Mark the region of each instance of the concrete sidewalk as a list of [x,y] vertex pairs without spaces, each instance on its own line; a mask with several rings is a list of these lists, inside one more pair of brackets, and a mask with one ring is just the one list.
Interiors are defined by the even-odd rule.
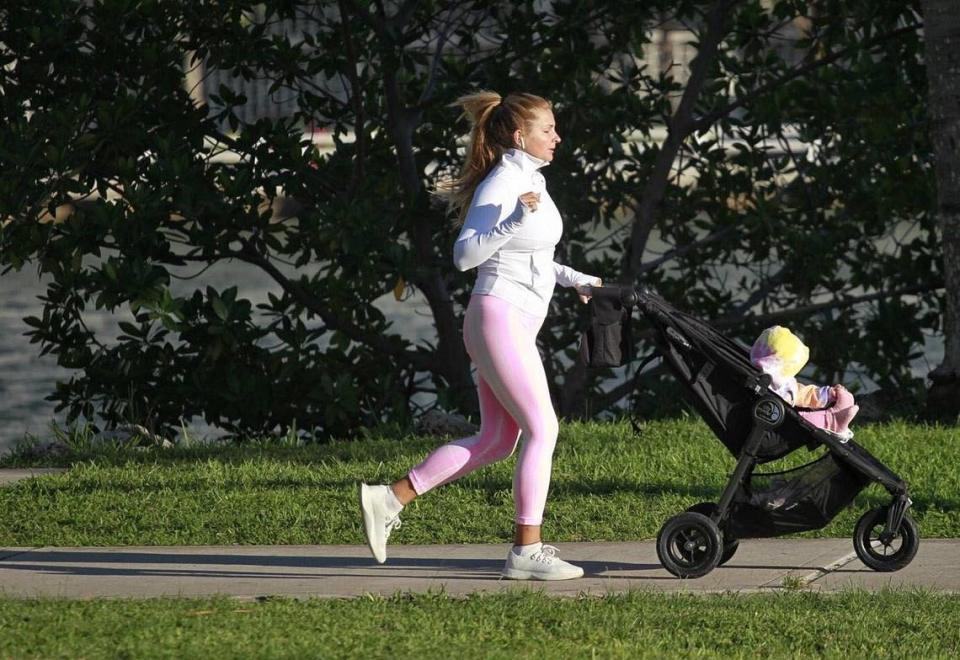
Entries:
[[923,588],[960,593],[960,540],[922,540],[917,557],[908,567],[896,573],[876,573],[863,566],[853,553],[851,539],[744,540],[732,561],[697,580],[678,580],[661,567],[652,542],[559,544],[563,556],[586,569],[583,579],[561,582],[515,582],[498,578],[509,545],[391,545],[387,564],[377,565],[364,546],[254,546],[71,548],[0,548],[0,593],[13,597],[53,597],[79,599],[99,597],[141,598],[164,596],[198,597],[216,594],[250,598],[278,595],[296,597],[352,597],[367,594],[393,595],[398,592],[444,591],[452,595],[534,588],[554,595],[603,594],[637,589],[693,593],[730,592],[764,592],[799,588],[826,592],[854,588]]
[[0,487],[12,484],[18,481],[31,478],[56,474],[60,474],[66,472],[67,468],[25,468],[21,469],[0,469]]
[[[498,575],[510,545],[390,545],[387,564],[376,564],[365,546],[228,546],[44,548],[0,548],[0,595],[15,597],[50,597],[80,599],[101,597],[134,598],[224,595],[246,598],[273,596],[310,597],[353,597],[369,594],[392,595],[398,592],[444,591],[452,595],[532,588],[556,595],[602,594],[640,589],[684,593],[763,592],[800,588],[826,592],[846,589],[923,588],[960,594],[960,539],[921,539],[918,555],[908,567],[895,573],[877,573],[865,567],[854,555],[851,538],[835,539],[776,539],[744,540],[730,563],[697,580],[677,580],[659,564],[654,541],[614,543],[560,543],[562,557],[585,568],[583,579],[560,582],[518,582],[502,580]],[[64,470],[38,468],[0,471],[0,485]]]

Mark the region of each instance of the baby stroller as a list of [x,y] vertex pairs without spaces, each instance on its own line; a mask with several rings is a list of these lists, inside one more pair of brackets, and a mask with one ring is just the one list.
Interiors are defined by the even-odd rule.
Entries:
[[[876,571],[896,571],[908,565],[918,551],[919,529],[907,510],[911,504],[905,482],[860,445],[811,425],[768,388],[771,378],[754,367],[749,360],[749,350],[702,321],[679,311],[649,290],[610,286],[593,289],[594,305],[614,306],[627,320],[635,305],[654,329],[655,348],[683,388],[684,395],[738,462],[717,503],[702,502],[667,520],[657,535],[657,553],[666,570],[679,578],[697,578],[732,559],[741,539],[771,537],[823,528],[871,482],[880,483],[891,495],[890,505],[868,510],[859,520],[853,532],[854,551],[863,563]],[[822,456],[800,467],[776,473],[755,473],[756,467],[781,458],[802,447],[827,450]]]

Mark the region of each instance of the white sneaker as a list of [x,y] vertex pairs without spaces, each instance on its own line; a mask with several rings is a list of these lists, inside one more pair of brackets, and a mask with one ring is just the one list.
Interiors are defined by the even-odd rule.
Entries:
[[573,579],[582,577],[584,573],[583,569],[560,559],[556,556],[557,548],[547,545],[542,545],[539,549],[525,556],[519,555],[511,548],[501,574],[503,578],[518,580],[562,580]]
[[393,530],[401,528],[401,522],[398,513],[393,513],[387,505],[386,499],[388,486],[384,485],[372,485],[360,484],[360,502],[363,518],[363,526],[369,549],[378,563],[384,563],[386,559],[386,543]]

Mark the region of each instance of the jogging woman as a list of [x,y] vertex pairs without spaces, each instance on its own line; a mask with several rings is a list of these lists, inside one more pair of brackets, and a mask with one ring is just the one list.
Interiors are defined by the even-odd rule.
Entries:
[[584,570],[558,558],[555,547],[542,544],[541,529],[558,426],[536,340],[556,284],[576,288],[585,302],[591,286],[600,286],[601,280],[553,262],[554,249],[562,234],[561,215],[547,191],[541,169],[552,161],[560,140],[550,103],[539,96],[519,93],[502,98],[494,92],[480,92],[457,99],[472,124],[471,140],[462,174],[449,191],[450,204],[463,225],[453,250],[455,266],[460,270],[477,269],[477,278],[464,319],[463,334],[466,349],[477,369],[481,425],[478,434],[443,445],[393,485],[360,486],[360,499],[366,537],[373,556],[382,564],[386,559],[386,543],[404,506],[421,494],[513,454],[521,434],[524,440],[514,475],[515,539],[501,575],[510,579],[562,580],[581,577]]

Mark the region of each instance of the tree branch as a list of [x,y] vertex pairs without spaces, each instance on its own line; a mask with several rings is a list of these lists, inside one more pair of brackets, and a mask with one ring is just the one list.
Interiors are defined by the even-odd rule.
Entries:
[[642,378],[663,373],[668,369],[665,365],[661,364],[653,368],[645,371],[638,370],[631,378],[626,380],[609,391],[602,393],[596,401],[595,409],[600,410],[606,410],[613,406],[626,396],[636,390]]
[[882,291],[864,295],[837,299],[822,303],[817,303],[804,306],[757,315],[724,316],[709,323],[714,327],[719,328],[735,328],[749,323],[754,324],[767,324],[805,316],[831,309],[844,309],[860,304],[883,299],[897,298],[908,295],[914,295],[936,291],[944,287],[940,284],[919,284],[911,287],[907,287],[887,292]]
[[[878,292],[861,296],[837,300],[759,315],[727,316],[708,323],[715,328],[733,328],[750,323],[763,325],[808,315],[829,309],[841,309],[876,300],[933,292],[944,288],[937,285],[918,285],[889,292]],[[658,366],[651,370],[636,373],[633,377],[600,395],[597,401],[597,410],[606,410],[634,391],[641,377],[643,377],[665,371],[663,367]],[[655,330],[647,330],[634,336],[640,339],[653,339]]]
[[[619,277],[621,282],[635,282],[641,272],[643,252],[656,221],[656,211],[664,196],[671,169],[684,138],[689,134],[689,126],[693,121],[693,109],[707,78],[707,72],[715,60],[719,45],[726,33],[727,16],[731,8],[743,0],[715,0],[708,15],[706,32],[701,41],[698,56],[693,60],[691,75],[676,112],[668,124],[667,137],[656,156],[652,172],[641,195],[637,216],[633,223],[629,246],[624,259]],[[583,413],[583,392],[586,381],[586,368],[578,360],[568,369],[560,399],[561,414],[568,416]]]
[[733,316],[741,316],[747,313],[752,307],[763,299],[786,279],[786,277],[792,270],[788,267],[784,267],[772,277],[766,279],[761,287],[756,290],[744,301],[736,306]]
[[652,172],[641,195],[641,200],[631,234],[630,245],[621,272],[620,281],[633,282],[641,271],[643,253],[656,219],[656,209],[662,200],[665,193],[669,174],[684,139],[690,134],[693,123],[693,110],[707,79],[707,72],[714,63],[719,45],[726,33],[728,13],[739,0],[717,0],[713,5],[707,18],[707,29],[701,41],[699,51],[692,63],[690,78],[684,90],[679,106],[667,126],[667,136],[656,157]]
[[402,33],[406,24],[410,21],[417,6],[419,0],[406,0],[401,6],[393,18],[392,21],[397,30],[398,33]]
[[357,69],[359,61],[355,48],[352,32],[348,27],[347,18],[348,13],[344,1],[340,0],[338,4],[341,16],[341,24],[347,60],[347,77],[352,88],[350,97],[355,115],[354,130],[356,139],[354,159],[354,167],[350,184],[350,196],[352,197],[359,183],[363,179],[366,154],[366,131],[365,126],[366,120],[362,88]]
[[386,337],[378,333],[365,332],[318,303],[317,299],[307,291],[297,282],[291,280],[285,276],[267,259],[245,244],[243,250],[230,254],[235,258],[260,268],[265,272],[306,309],[318,315],[330,330],[342,332],[352,340],[367,346],[400,361],[417,370],[433,372],[438,371],[437,366],[429,356],[423,353],[405,350],[388,341]]
[[664,263],[677,259],[698,248],[726,237],[734,232],[736,228],[731,226],[716,231],[703,238],[680,247],[676,247],[664,254],[660,257],[649,262],[643,264],[638,273],[638,275],[654,270]]
[[448,9],[448,16],[437,38],[437,45],[433,55],[429,69],[427,82],[421,94],[417,106],[422,106],[432,98],[436,80],[436,76],[444,49],[445,44],[448,40],[454,24],[456,16],[456,7]]
[[910,25],[876,37],[864,43],[858,44],[842,50],[820,59],[815,60],[759,87],[721,109],[714,111],[696,121],[690,128],[690,133],[706,130],[717,121],[753,100],[790,81],[805,75],[819,68],[826,66],[855,53],[864,50],[922,28],[922,23],[915,23]]
[[[362,19],[374,32],[377,36],[382,38],[386,30],[386,25],[381,15],[372,14],[365,3],[361,3],[356,0],[349,0],[355,11],[355,15]],[[382,5],[378,2],[377,4],[382,14]]]

